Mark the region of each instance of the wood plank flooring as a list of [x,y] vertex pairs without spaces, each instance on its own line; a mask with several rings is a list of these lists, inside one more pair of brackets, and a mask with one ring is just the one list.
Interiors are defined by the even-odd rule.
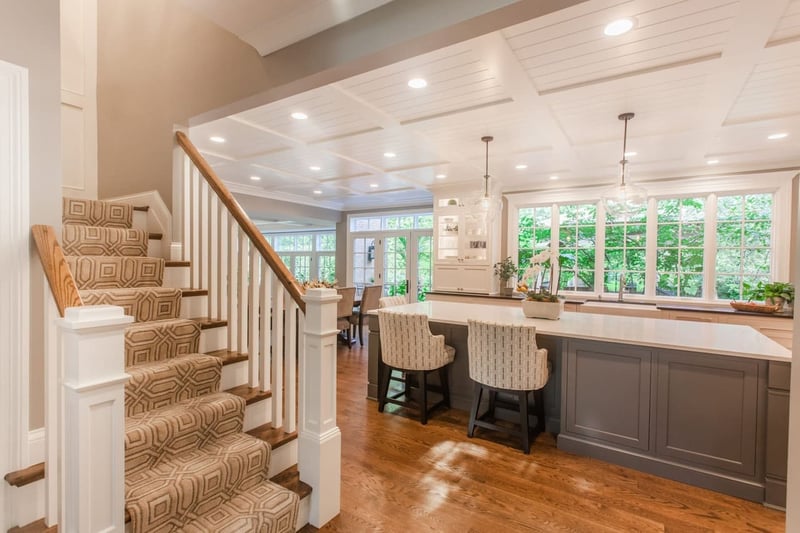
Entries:
[[[622,532],[739,532],[783,532],[785,514],[747,501],[594,460],[559,451],[551,434],[540,435],[532,446],[529,457],[514,447],[516,442],[485,431],[470,439],[466,437],[468,413],[459,410],[435,411],[427,426],[422,426],[412,413],[388,405],[385,414],[377,413],[377,403],[366,399],[367,350],[356,345],[349,349],[340,345],[338,353],[338,424],[342,433],[342,483],[341,514],[319,531],[332,532],[484,532],[499,533],[533,531]],[[302,532],[318,531],[308,525]]]

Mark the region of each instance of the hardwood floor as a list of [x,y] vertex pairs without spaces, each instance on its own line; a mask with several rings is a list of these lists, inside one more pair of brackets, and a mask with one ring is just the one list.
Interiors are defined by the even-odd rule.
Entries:
[[[498,434],[478,431],[473,439],[466,438],[468,413],[456,410],[434,412],[426,427],[402,409],[387,407],[385,414],[378,413],[376,403],[365,398],[367,350],[356,345],[349,349],[340,345],[338,355],[338,424],[342,433],[342,483],[341,514],[319,531],[366,532],[505,532],[543,531],[607,532],[611,531],[724,532],[744,531],[777,532],[784,530],[784,513],[753,503],[557,450],[553,435],[541,434],[532,445],[530,456],[501,442]],[[308,525],[303,531],[317,531]]]

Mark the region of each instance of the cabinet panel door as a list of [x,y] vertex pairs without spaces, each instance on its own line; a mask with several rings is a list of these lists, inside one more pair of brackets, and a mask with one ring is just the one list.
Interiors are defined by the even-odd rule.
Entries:
[[767,440],[766,471],[767,475],[783,479],[787,478],[788,442],[789,392],[769,389],[768,393],[767,408]]
[[749,476],[755,476],[758,462],[756,457],[758,437],[759,404],[764,405],[759,399],[766,389],[766,361],[675,352],[659,352],[658,359],[656,434],[656,451],[659,456],[674,458],[683,462]]
[[570,433],[581,435],[634,449],[646,451],[650,449],[649,433],[651,404],[651,367],[652,351],[645,349],[619,346],[614,344],[585,341],[568,341],[566,369],[566,399],[565,430]]

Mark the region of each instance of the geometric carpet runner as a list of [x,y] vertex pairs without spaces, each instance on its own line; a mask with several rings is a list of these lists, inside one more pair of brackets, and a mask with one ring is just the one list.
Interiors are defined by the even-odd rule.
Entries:
[[164,259],[147,257],[147,232],[132,228],[133,208],[126,204],[64,198],[62,245],[84,305],[119,305],[136,320],[125,331],[126,372],[131,376],[125,388],[126,429],[125,442],[126,507],[133,532],[246,532],[293,533],[300,503],[297,494],[267,480],[271,450],[268,443],[243,433],[245,399],[219,391],[222,359],[198,353],[201,330],[195,321],[180,319],[181,289],[163,288]]

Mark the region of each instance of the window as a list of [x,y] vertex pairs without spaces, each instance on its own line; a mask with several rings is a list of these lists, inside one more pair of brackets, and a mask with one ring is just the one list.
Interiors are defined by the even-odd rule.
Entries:
[[605,233],[604,292],[618,292],[620,288],[620,280],[625,279],[625,292],[632,294],[644,294],[645,290],[646,266],[646,229],[647,207],[643,206],[638,212],[631,215],[626,220],[616,219],[609,216],[606,220]]
[[656,295],[699,298],[703,296],[704,261],[705,199],[701,198],[661,199],[657,203]]
[[717,202],[717,222],[716,233],[717,243],[716,266],[716,296],[721,299],[747,299],[748,287],[754,286],[760,281],[766,282],[770,281],[771,265],[772,222],[773,194],[750,194],[752,195],[720,196]]
[[571,291],[595,291],[595,285],[596,214],[597,210],[596,204],[582,204],[578,205],[563,205],[559,207],[559,251],[561,266],[559,289]]
[[331,282],[335,281],[335,260],[336,238],[335,231],[320,231],[308,233],[284,233],[265,235],[266,240],[271,244],[282,260],[298,281],[307,281],[313,279],[325,280]]
[[424,214],[405,214],[389,215],[355,216],[350,218],[350,232],[407,230],[416,229],[432,229],[433,225],[433,218],[432,214],[426,213]]
[[552,209],[549,207],[542,207],[524,208],[519,210],[518,225],[518,264],[523,271],[526,268],[531,257],[544,249],[550,249],[551,233],[551,217]]

